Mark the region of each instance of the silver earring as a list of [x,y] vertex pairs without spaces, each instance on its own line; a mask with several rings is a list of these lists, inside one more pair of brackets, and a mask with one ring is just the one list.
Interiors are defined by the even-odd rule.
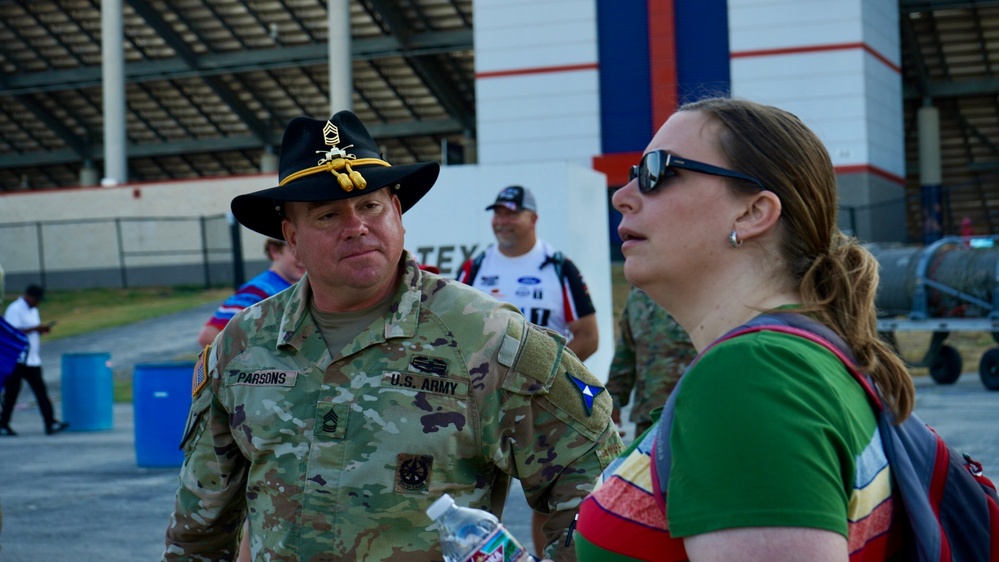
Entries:
[[740,239],[739,241],[737,232],[734,230],[730,232],[729,239],[730,244],[733,248],[737,248],[741,246],[743,242]]

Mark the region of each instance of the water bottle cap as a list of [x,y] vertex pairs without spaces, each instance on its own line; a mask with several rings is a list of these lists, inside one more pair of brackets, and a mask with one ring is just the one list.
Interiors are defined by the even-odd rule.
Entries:
[[453,499],[450,495],[445,493],[426,509],[426,513],[431,520],[436,520],[448,510],[455,503]]

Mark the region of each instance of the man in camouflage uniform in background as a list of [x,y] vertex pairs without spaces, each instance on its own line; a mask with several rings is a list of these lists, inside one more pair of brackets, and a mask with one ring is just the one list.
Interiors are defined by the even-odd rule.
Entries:
[[232,560],[244,515],[249,519],[250,546],[255,560],[346,561],[442,561],[437,532],[424,512],[445,491],[460,504],[502,513],[511,476],[520,479],[530,507],[553,514],[546,528],[548,558],[573,561],[575,548],[564,543],[578,505],[592,488],[596,477],[623,448],[610,417],[613,402],[594,376],[566,348],[564,338],[528,324],[518,310],[463,285],[420,269],[413,256],[403,250],[402,214],[431,188],[440,170],[436,162],[389,166],[357,116],[341,111],[325,122],[300,117],[289,124],[282,144],[279,187],[235,197],[231,209],[241,224],[267,236],[286,240],[308,273],[290,288],[238,313],[203,355],[195,371],[192,407],[182,446],[185,451],[175,509],[166,532],[165,560]]
[[682,374],[696,354],[688,335],[672,316],[640,289],[632,288],[629,292],[625,306],[619,319],[619,330],[606,388],[614,400],[613,421],[620,424],[620,408],[629,405],[633,388],[635,396],[629,419],[636,424],[634,435],[636,439],[654,423],[651,411],[662,406]]

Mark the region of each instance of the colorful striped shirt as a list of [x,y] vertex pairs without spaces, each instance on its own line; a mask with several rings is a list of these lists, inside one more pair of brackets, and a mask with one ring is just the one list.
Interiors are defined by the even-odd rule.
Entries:
[[289,282],[273,271],[268,269],[245,283],[218,308],[207,323],[221,330],[236,313],[273,295],[278,293],[291,286]]
[[851,562],[880,562],[902,559],[903,532],[893,492],[891,476],[872,409],[861,387],[828,350],[794,335],[762,332],[737,337],[710,349],[686,375],[677,395],[670,437],[672,461],[668,485],[667,516],[663,514],[651,489],[649,436],[658,430],[658,424],[603,475],[601,485],[581,505],[576,544],[579,562],[602,560],[687,560],[681,538],[724,529],[766,526],[803,527],[834,531],[847,538]]

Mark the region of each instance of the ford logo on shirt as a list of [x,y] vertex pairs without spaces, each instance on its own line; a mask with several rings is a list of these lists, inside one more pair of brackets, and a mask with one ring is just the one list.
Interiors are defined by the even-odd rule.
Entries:
[[529,277],[525,276],[518,279],[518,283],[525,285],[536,285],[541,283],[541,279],[534,277]]

